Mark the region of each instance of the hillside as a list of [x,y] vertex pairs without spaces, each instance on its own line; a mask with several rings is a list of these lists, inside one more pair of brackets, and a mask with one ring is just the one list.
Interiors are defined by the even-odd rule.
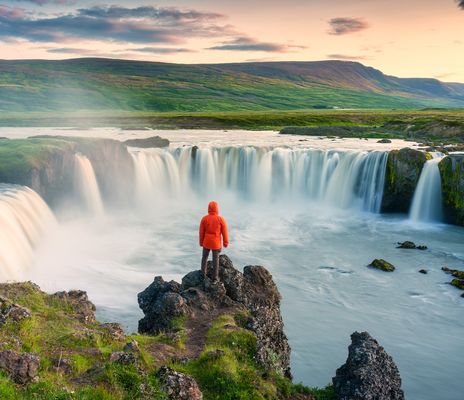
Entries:
[[404,79],[385,75],[380,71],[355,62],[333,61],[305,62],[275,62],[197,65],[154,63],[148,62],[85,58],[59,61],[34,60],[0,61],[0,111],[73,111],[80,110],[177,111],[185,112],[291,110],[318,108],[407,108],[430,107],[464,107],[464,84],[455,83],[447,84],[434,79]]

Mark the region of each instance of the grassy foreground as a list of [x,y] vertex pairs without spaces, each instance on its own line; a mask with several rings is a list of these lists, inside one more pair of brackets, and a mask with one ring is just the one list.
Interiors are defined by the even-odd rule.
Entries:
[[[230,315],[222,315],[214,322],[207,335],[204,349],[198,358],[181,362],[186,338],[187,334],[179,323],[180,333],[173,338],[162,334],[154,337],[135,334],[126,337],[114,334],[108,327],[93,320],[84,321],[77,306],[65,298],[44,293],[32,283],[0,284],[0,296],[5,307],[5,298],[30,310],[31,316],[18,322],[9,320],[0,327],[0,350],[12,350],[19,353],[30,352],[40,356],[40,365],[37,382],[22,385],[13,382],[7,374],[0,369],[0,398],[4,400],[54,399],[58,400],[167,399],[161,388],[156,373],[162,364],[193,376],[197,381],[206,399],[237,400],[244,399],[310,399],[311,394],[315,399],[328,400],[333,398],[332,388],[314,389],[292,384],[288,379],[267,373],[258,366],[254,359],[256,340],[254,334],[240,326],[240,319]],[[135,341],[139,344],[133,362],[112,361],[111,356],[116,352],[124,352],[125,344]]]

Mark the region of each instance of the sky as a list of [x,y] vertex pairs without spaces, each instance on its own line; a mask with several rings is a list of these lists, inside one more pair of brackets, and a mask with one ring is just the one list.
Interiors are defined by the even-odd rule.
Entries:
[[61,59],[81,57],[104,57],[180,63],[211,63],[261,61],[310,61],[332,59],[355,61],[377,68],[388,74],[403,77],[431,77],[450,82],[464,82],[464,0],[192,0],[108,0],[104,2],[89,0],[0,0],[0,59]]

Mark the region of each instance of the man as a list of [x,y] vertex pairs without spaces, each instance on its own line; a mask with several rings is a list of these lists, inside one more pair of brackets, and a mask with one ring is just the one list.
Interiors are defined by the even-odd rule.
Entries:
[[219,254],[222,248],[222,243],[226,249],[229,243],[228,238],[228,233],[226,221],[223,217],[218,215],[218,205],[215,201],[211,201],[208,206],[208,214],[202,218],[199,229],[199,244],[203,247],[203,251],[201,263],[201,269],[205,277],[207,276],[207,261],[211,250],[213,254],[213,281],[219,281]]

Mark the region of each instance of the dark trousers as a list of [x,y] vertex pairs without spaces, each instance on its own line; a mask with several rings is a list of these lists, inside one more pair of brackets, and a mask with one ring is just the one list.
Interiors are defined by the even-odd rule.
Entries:
[[[221,250],[212,250],[213,258],[213,280],[219,280],[219,255]],[[207,276],[207,263],[209,255],[209,254],[211,250],[204,247],[203,246],[203,250],[201,264],[201,269],[205,277]]]

